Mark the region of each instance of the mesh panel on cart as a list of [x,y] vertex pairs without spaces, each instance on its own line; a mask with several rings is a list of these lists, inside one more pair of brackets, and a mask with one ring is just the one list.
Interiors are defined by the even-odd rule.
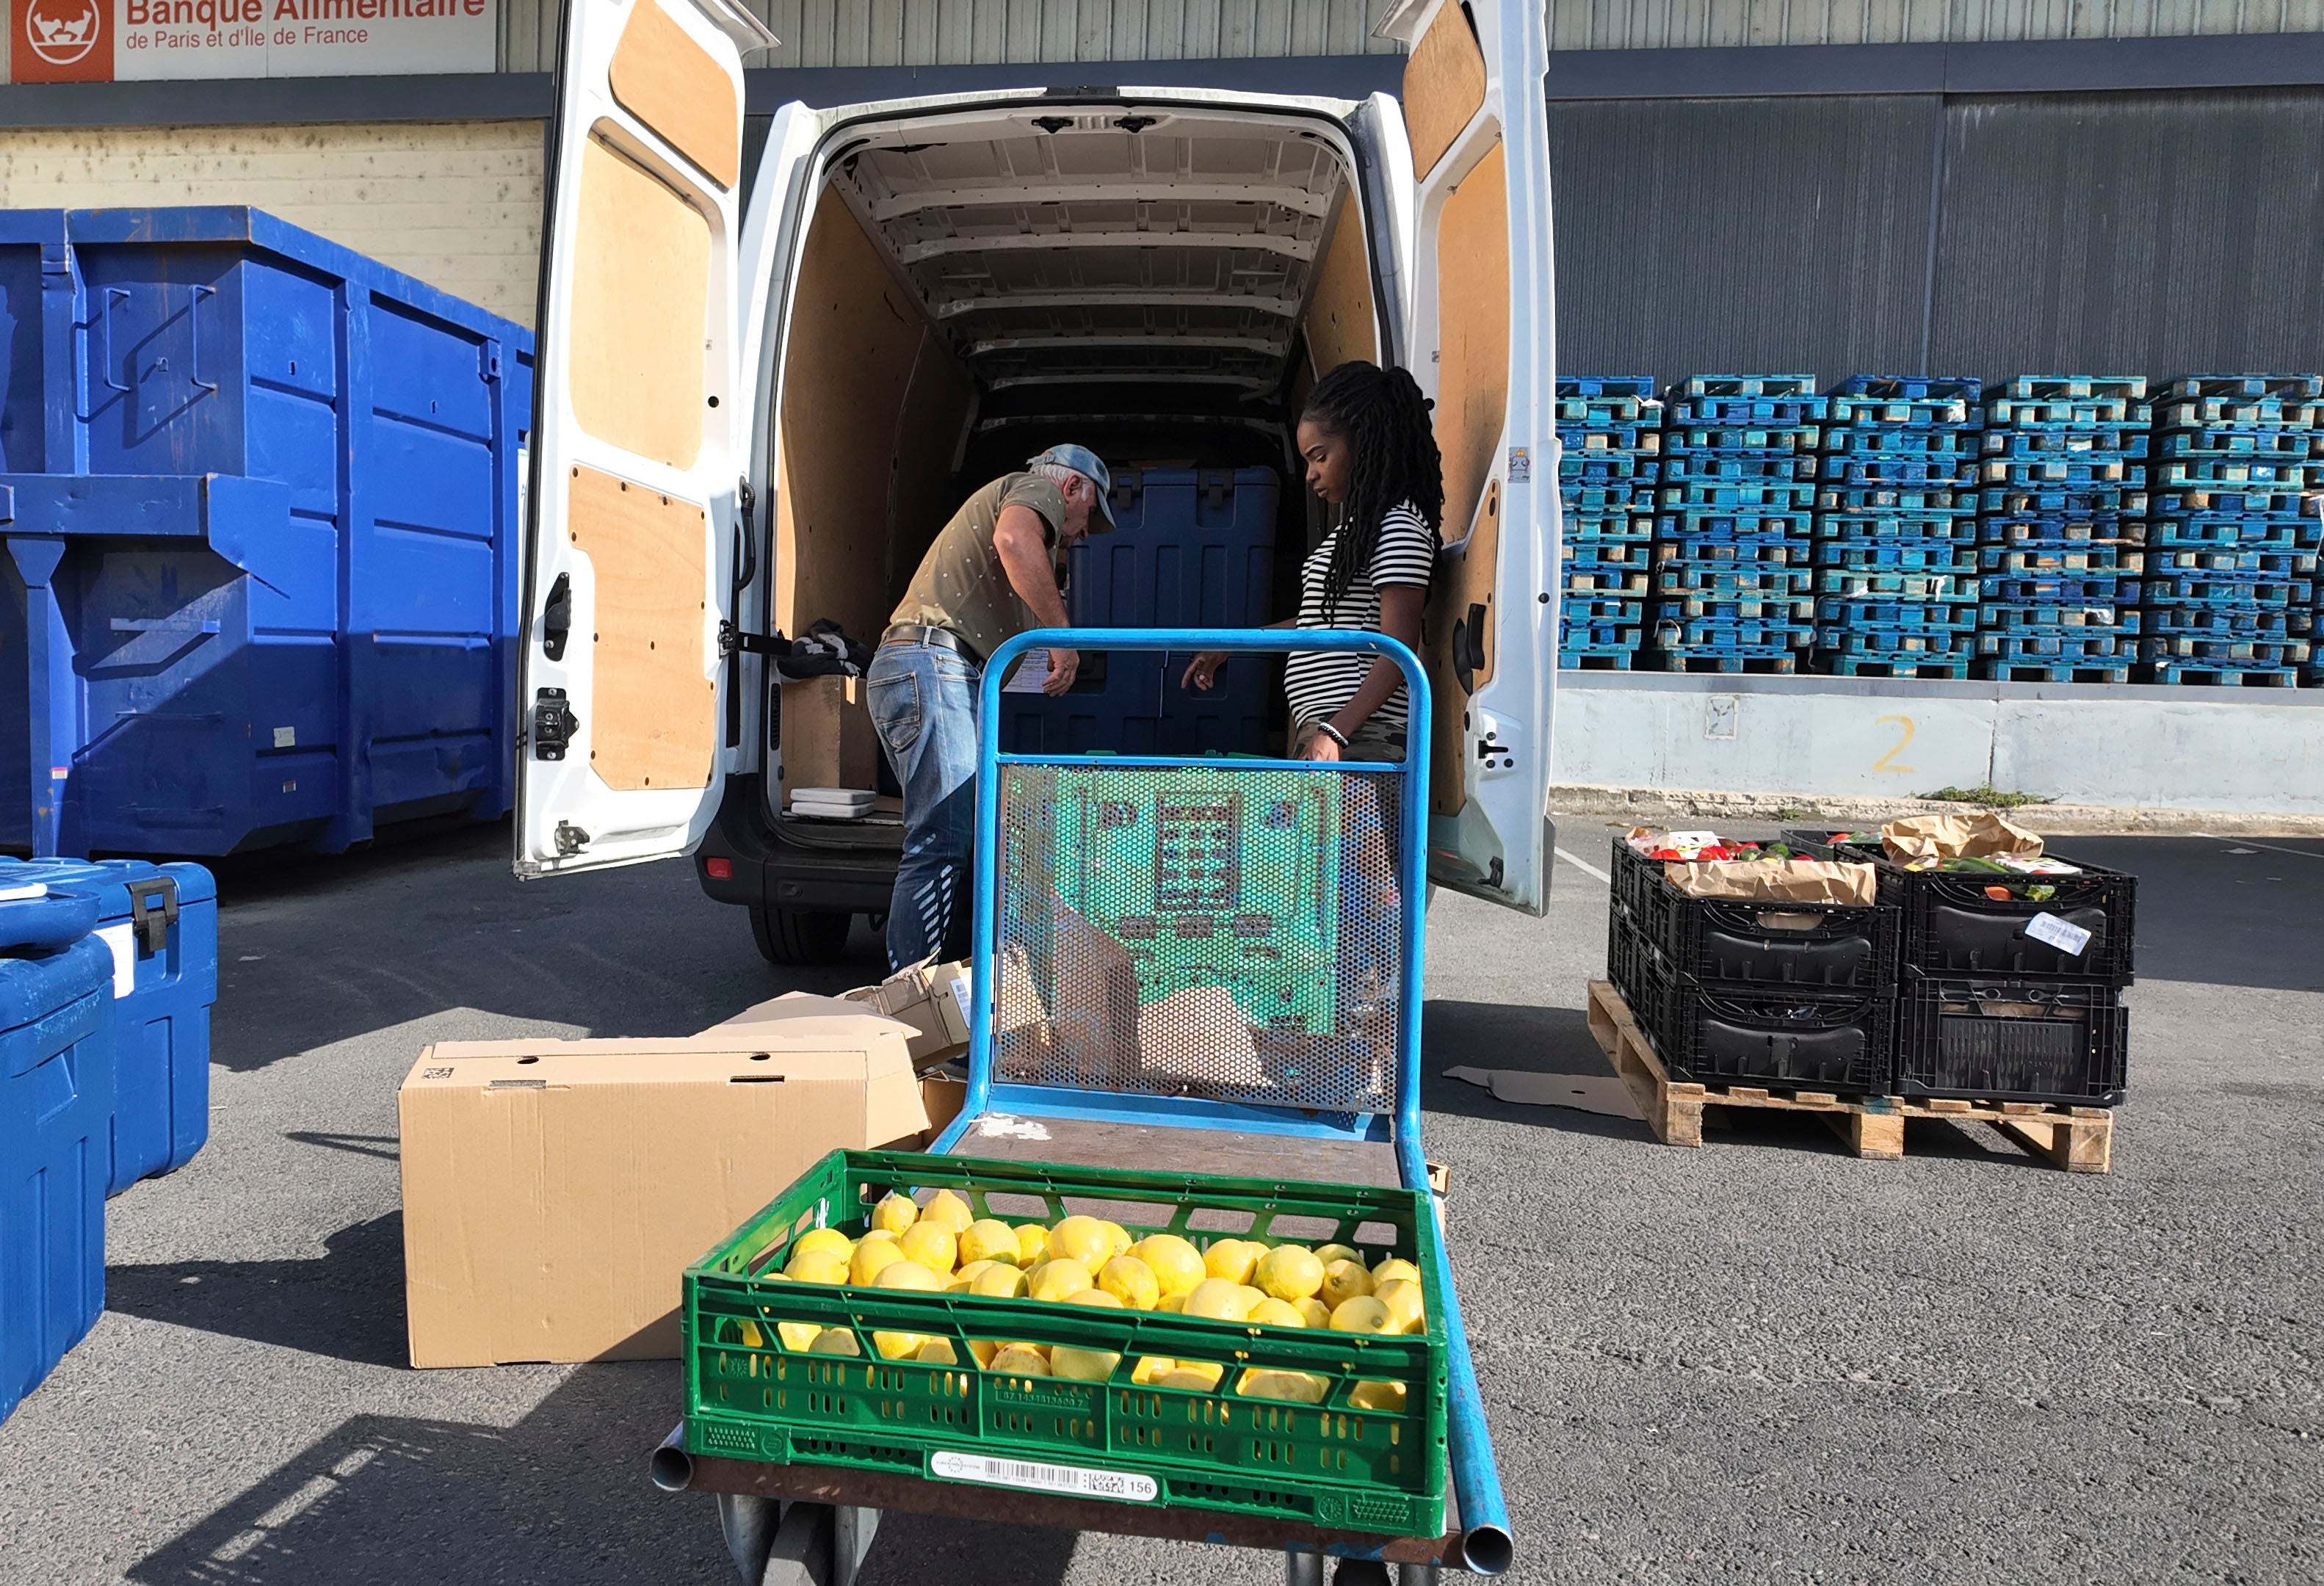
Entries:
[[993,1069],[1000,1081],[1264,1103],[1339,1111],[1391,1111],[1396,1100],[1402,924],[1397,859],[1400,780],[1397,774],[1209,763],[1169,768],[1112,768],[1077,764],[1007,764],[1001,768]]

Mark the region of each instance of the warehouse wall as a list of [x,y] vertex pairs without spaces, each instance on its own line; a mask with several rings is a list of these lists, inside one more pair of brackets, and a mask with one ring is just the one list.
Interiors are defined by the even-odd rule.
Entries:
[[1677,376],[1703,371],[1921,372],[2000,376],[2043,370],[2177,373],[2199,369],[2324,368],[2324,88],[2024,97],[1998,99],[1897,95],[1745,100],[1553,102],[1550,110],[1563,370]]
[[2001,41],[2038,40],[2168,37],[2324,31],[2324,0],[1548,0],[1549,41],[1552,51],[1747,46]]
[[254,205],[512,319],[531,325],[536,290],[544,140],[541,122],[507,121],[272,126],[122,127],[11,130],[0,165],[0,208]]

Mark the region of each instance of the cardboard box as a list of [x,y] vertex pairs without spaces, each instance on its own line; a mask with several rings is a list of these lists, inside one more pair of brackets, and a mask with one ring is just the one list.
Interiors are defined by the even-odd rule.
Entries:
[[424,1050],[399,1092],[409,1332],[414,1367],[676,1357],[681,1273],[833,1148],[908,1147],[926,1138],[929,1124],[902,1026],[854,1010],[761,1024],[739,1037],[716,1032],[669,1040],[441,1042]]
[[846,993],[846,999],[912,1027],[911,1052],[916,1065],[924,1069],[965,1053],[969,1041],[970,971],[964,962],[923,963],[903,970],[880,985]]
[[967,1089],[966,1081],[955,1074],[938,1071],[922,1074],[919,1081],[923,1105],[928,1120],[928,1129],[923,1145],[929,1145],[957,1116],[964,1104]]
[[779,689],[780,779],[786,790],[810,786],[875,790],[881,750],[867,705],[864,678],[829,676],[781,683]]

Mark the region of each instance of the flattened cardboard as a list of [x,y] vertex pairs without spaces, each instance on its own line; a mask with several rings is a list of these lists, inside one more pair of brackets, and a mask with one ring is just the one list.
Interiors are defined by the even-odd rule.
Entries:
[[441,1042],[424,1050],[399,1092],[409,1333],[415,1367],[676,1357],[681,1273],[832,1148],[882,1147],[925,1139],[928,1122],[901,1027],[853,1010],[844,1015],[808,1015],[749,1028],[744,1038],[721,1032],[663,1040]]
[[834,675],[781,683],[779,694],[780,777],[786,789],[823,787],[876,790],[879,744],[868,708],[864,678]]

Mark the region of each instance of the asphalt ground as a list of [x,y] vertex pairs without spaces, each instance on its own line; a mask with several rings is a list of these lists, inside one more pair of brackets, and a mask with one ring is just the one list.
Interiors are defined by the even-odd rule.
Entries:
[[[1442,896],[1431,914],[1425,1145],[1453,1174],[1447,1217],[1526,1581],[2311,1581],[2324,1577],[2324,1406],[2319,1403],[2319,1203],[2324,1200],[2324,843],[2236,838],[2074,839],[2068,848],[2142,875],[2131,1083],[2109,1177],[2062,1175],[1978,1126],[1914,1125],[1903,1162],[1855,1161],[1815,1122],[1738,1112],[1697,1152],[1656,1147],[1636,1121],[1504,1103],[1439,1073],[1451,1065],[1605,1073],[1582,1017],[1585,981],[1602,973],[1606,888],[1565,862],[1544,920]],[[673,1362],[417,1372],[405,1364],[394,1092],[422,1043],[437,1038],[688,1032],[787,986],[830,991],[874,976],[873,944],[859,928],[856,963],[809,975],[770,973],[736,911],[706,901],[682,864],[518,886],[499,829],[448,834],[346,859],[230,871],[224,879],[212,1142],[189,1166],[111,1203],[109,1311],[0,1431],[0,1581],[29,1582],[722,1582],[730,1579],[708,1498],[652,1489],[645,1457],[678,1415]],[[1280,1581],[1275,1556],[899,1517],[885,1525],[864,1578],[878,1586]],[[1602,871],[1609,825],[1566,822],[1565,851]]]

